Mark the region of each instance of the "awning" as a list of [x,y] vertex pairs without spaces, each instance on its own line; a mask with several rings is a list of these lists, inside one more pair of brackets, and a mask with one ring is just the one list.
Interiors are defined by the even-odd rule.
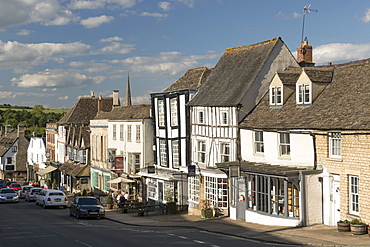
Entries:
[[133,183],[136,181],[125,178],[120,177],[109,181],[107,182],[109,183],[122,183],[120,182],[125,183]]
[[48,167],[37,172],[36,173],[42,176],[53,171],[57,169],[58,168],[56,168],[52,166],[48,166]]

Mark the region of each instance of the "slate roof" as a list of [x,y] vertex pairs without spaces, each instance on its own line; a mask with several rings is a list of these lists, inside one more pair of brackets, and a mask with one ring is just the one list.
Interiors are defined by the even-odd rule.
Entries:
[[[285,104],[281,107],[270,107],[268,92],[260,103],[251,114],[246,117],[240,125],[241,128],[251,129],[274,130],[308,129],[325,130],[370,130],[370,108],[368,104],[370,97],[370,65],[369,60],[355,63],[349,63],[342,66],[333,66],[334,72],[332,81],[309,107],[297,107],[295,93],[292,94]],[[323,79],[317,78],[318,81],[326,81],[328,73],[324,73]],[[324,68],[312,68],[312,70],[323,71]]]
[[[94,118],[98,111],[98,105],[99,97],[80,97],[76,103],[66,114],[62,119],[58,121],[58,124],[83,124],[88,125],[90,120]],[[113,105],[113,98],[111,97],[101,98],[101,110],[106,112],[111,110]]]
[[280,41],[282,42],[281,38],[277,37],[257,44],[235,47],[226,49],[226,50],[213,70],[198,92],[188,105],[192,106],[235,106],[239,104],[254,82],[269,58],[276,44]]
[[212,69],[208,69],[207,67],[200,67],[198,68],[190,69],[180,78],[174,83],[166,89],[165,88],[164,92],[168,92],[177,90],[186,89],[198,89],[211,73]]
[[100,112],[94,119],[94,120],[101,119],[118,120],[137,119],[141,119],[150,118],[150,114],[151,106],[150,104],[139,104],[141,105],[121,106],[115,107],[109,112]]
[[[78,149],[88,149],[90,146],[90,134],[89,127],[85,126],[77,126],[73,125],[67,127],[68,131],[67,132],[67,138],[68,146]],[[82,140],[84,144],[84,147],[82,147]]]

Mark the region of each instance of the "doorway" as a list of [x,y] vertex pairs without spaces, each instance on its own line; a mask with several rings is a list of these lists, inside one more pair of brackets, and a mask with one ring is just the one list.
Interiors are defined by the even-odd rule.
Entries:
[[332,220],[331,225],[336,225],[337,223],[340,219],[340,185],[339,176],[337,175],[335,176],[333,176],[332,187],[332,194],[331,192],[332,200]]
[[237,184],[236,182],[237,187],[236,196],[236,218],[242,219],[245,220],[245,212],[247,208],[246,191],[246,187],[245,178],[243,177],[241,177],[237,179]]

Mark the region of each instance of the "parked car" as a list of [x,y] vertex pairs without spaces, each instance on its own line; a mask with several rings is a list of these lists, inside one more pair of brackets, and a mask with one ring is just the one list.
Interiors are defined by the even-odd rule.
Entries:
[[48,207],[55,207],[62,206],[63,208],[67,208],[68,202],[68,200],[63,191],[50,189],[42,189],[36,196],[36,205],[42,205],[44,209]]
[[34,187],[29,185],[28,185],[26,186],[22,186],[20,190],[19,189],[18,194],[20,199],[24,199],[26,195],[26,192],[30,190],[30,189]]
[[0,190],[0,202],[11,202],[18,203],[18,197],[17,193],[14,189],[8,188],[3,188],[1,189]]
[[35,201],[36,199],[36,195],[43,189],[39,187],[34,187],[29,190],[27,191],[26,192],[25,200],[29,202],[31,201]]
[[7,181],[5,187],[7,188],[10,184],[14,183],[18,183],[15,181]]
[[6,187],[9,188],[16,190],[15,191],[21,190],[21,186],[22,187],[20,183],[12,183],[8,186]]
[[104,208],[99,201],[94,197],[77,197],[70,207],[70,216],[75,216],[78,218],[86,217],[103,218],[105,217],[105,210]]

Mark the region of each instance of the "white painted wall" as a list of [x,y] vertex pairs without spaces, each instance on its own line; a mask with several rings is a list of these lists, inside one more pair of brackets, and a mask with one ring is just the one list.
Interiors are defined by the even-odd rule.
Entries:
[[45,164],[46,160],[46,149],[45,144],[42,138],[38,137],[31,137],[27,151],[27,160],[28,164],[33,165],[38,164],[40,169],[42,169],[46,168]]
[[314,166],[314,151],[313,140],[312,136],[307,133],[303,133],[291,132],[290,137],[290,145],[291,153],[289,157],[279,157],[279,134],[276,132],[263,132],[264,150],[264,154],[255,153],[254,142],[254,131],[250,130],[242,129],[240,131],[241,151],[241,155],[242,159],[247,161],[254,162],[262,162],[272,164],[282,165],[301,166]]

